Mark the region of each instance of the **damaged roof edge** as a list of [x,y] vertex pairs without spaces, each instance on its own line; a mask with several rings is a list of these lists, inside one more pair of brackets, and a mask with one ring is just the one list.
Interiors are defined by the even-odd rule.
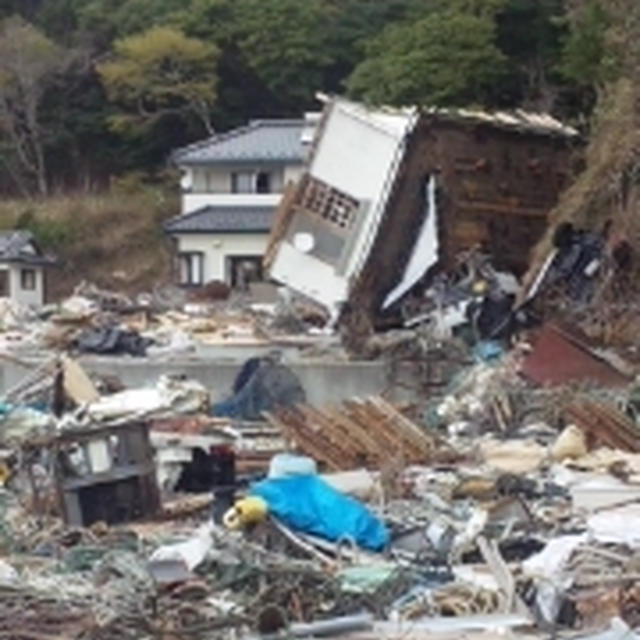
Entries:
[[462,121],[480,123],[485,123],[498,128],[526,131],[531,133],[570,138],[579,138],[581,134],[577,129],[563,123],[547,113],[541,112],[529,112],[519,109],[512,111],[498,111],[490,112],[481,110],[458,108],[460,109],[428,107],[422,110],[422,114],[444,120],[450,120],[456,122]]

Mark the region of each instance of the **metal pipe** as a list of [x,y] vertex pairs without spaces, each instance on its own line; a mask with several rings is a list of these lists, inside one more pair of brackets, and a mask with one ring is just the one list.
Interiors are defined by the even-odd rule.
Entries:
[[327,636],[361,630],[372,630],[374,618],[372,614],[368,613],[362,613],[353,615],[341,617],[309,623],[297,623],[291,624],[288,630],[289,637],[302,637]]

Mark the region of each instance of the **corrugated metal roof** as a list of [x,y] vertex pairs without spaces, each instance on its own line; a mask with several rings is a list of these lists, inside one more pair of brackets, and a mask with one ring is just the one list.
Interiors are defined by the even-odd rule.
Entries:
[[250,162],[254,161],[271,162],[279,161],[302,162],[306,156],[306,148],[301,138],[305,127],[305,120],[272,119],[274,120],[253,120],[248,125],[212,137],[175,151],[171,157],[177,165],[196,165],[223,162]]
[[244,206],[227,207],[221,206],[206,206],[194,211],[168,220],[164,225],[165,232],[170,233],[261,232],[269,232],[276,207]]

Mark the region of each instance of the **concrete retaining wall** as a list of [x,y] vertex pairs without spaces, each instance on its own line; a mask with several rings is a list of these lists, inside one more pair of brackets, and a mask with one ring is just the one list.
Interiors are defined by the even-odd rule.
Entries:
[[[165,359],[83,356],[79,360],[84,368],[91,374],[117,376],[126,387],[152,386],[161,374],[182,374],[201,381],[210,391],[214,402],[227,396],[237,373],[242,365],[243,359],[205,359],[201,358]],[[357,396],[362,397],[380,393],[386,386],[386,372],[382,362],[345,362],[321,360],[301,360],[288,365],[298,376],[306,392],[309,403],[318,406],[337,403],[343,400]],[[31,370],[15,362],[5,360],[0,362],[0,394],[4,392],[19,382]],[[30,361],[30,365],[37,365],[39,361]]]

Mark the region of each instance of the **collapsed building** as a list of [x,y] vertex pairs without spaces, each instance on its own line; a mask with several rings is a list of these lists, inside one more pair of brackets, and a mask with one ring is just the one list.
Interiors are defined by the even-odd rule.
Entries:
[[547,115],[522,112],[495,113],[467,110],[372,109],[341,98],[327,99],[305,171],[297,184],[289,186],[277,213],[264,261],[272,278],[324,307],[331,315],[361,334],[389,323],[406,294],[424,284],[439,270],[452,268],[460,252],[477,246],[488,254],[496,268],[519,276],[527,270],[529,253],[546,230],[547,216],[570,179],[573,154],[580,145],[579,132]]

